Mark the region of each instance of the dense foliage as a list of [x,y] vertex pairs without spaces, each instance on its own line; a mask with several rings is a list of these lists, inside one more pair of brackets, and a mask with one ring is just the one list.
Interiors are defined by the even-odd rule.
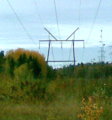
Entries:
[[5,72],[11,76],[13,78],[18,78],[20,77],[24,79],[23,77],[25,77],[27,79],[29,76],[29,74],[31,78],[31,75],[34,79],[40,77],[45,77],[46,75],[46,64],[43,56],[38,53],[39,52],[31,51],[22,49],[18,49],[14,51],[12,50],[8,51],[4,57],[6,60],[4,65],[5,69]]
[[4,120],[8,118],[12,120],[15,119],[33,119],[42,120],[46,119],[50,120],[54,119],[55,120],[59,119],[60,120],[72,120],[76,119],[77,120],[83,119],[91,120],[89,119],[96,120],[111,120],[112,118],[112,65],[108,63],[99,63],[89,64],[91,63],[85,64],[81,63],[76,66],[70,65],[70,66],[57,69],[54,69],[46,64],[44,57],[37,52],[21,49],[13,50],[7,52],[5,56],[2,52],[0,55],[0,82],[1,80],[0,89],[0,119]]
[[108,63],[101,62],[103,63],[92,63],[94,64],[89,63],[83,64],[84,63],[78,64],[78,65],[74,67],[74,65],[69,65],[71,66],[64,67],[60,69],[59,68],[59,73],[60,75],[63,74],[63,76],[67,76],[69,75],[70,77],[81,78],[88,78],[97,79],[104,78],[108,78],[112,76],[112,64],[107,62]]

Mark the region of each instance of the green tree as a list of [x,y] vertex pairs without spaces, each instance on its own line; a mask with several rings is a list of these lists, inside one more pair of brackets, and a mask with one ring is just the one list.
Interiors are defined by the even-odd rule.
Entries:
[[13,76],[14,78],[14,74],[15,64],[14,58],[10,57],[8,60],[9,66],[9,72],[12,78]]
[[0,72],[3,72],[5,59],[4,57],[4,53],[2,52],[0,52]]
[[[30,70],[31,68],[34,76],[34,78],[35,78],[39,77],[41,74],[41,65],[39,63],[37,58],[32,58],[32,60],[28,62],[28,67]],[[31,59],[31,58],[32,57],[28,58]]]
[[27,59],[25,52],[24,54],[20,55],[17,61],[17,65],[18,67],[25,63],[26,63]]

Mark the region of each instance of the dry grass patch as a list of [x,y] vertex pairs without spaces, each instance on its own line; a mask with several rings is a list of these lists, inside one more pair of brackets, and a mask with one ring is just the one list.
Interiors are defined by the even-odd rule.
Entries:
[[61,101],[55,101],[49,104],[39,103],[41,104],[0,104],[1,106],[2,111],[0,111],[1,116],[0,119],[3,120],[7,120],[5,119],[10,120],[8,119],[14,120],[12,119],[21,120],[29,120],[27,119],[32,120],[30,119],[37,120],[59,120],[57,119],[62,120],[69,120],[78,119],[77,116],[79,108],[80,108],[77,102],[78,101],[71,99],[73,100]]

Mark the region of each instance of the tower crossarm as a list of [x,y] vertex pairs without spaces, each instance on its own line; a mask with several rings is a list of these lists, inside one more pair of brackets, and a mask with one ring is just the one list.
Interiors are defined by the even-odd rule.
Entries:
[[66,40],[66,41],[69,40],[70,37],[74,34],[75,34],[75,32],[80,28],[77,28]]
[[54,37],[54,35],[52,35],[45,27],[44,29],[57,41],[57,39],[58,38]]

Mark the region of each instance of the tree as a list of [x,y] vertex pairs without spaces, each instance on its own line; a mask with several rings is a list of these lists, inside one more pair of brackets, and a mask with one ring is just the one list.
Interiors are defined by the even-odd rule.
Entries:
[[8,60],[9,64],[9,72],[12,78],[13,76],[14,78],[14,74],[15,64],[14,58],[10,57]]
[[4,52],[2,50],[0,53],[0,72],[2,72],[4,67],[3,65],[4,65],[5,60],[4,56]]
[[26,63],[27,59],[25,52],[24,54],[20,55],[17,61],[17,65],[18,67],[25,63]]
[[37,58],[32,58],[32,61],[29,61],[28,67],[30,70],[31,68],[34,76],[34,78],[35,78],[39,77],[41,74],[41,65],[39,63]]

